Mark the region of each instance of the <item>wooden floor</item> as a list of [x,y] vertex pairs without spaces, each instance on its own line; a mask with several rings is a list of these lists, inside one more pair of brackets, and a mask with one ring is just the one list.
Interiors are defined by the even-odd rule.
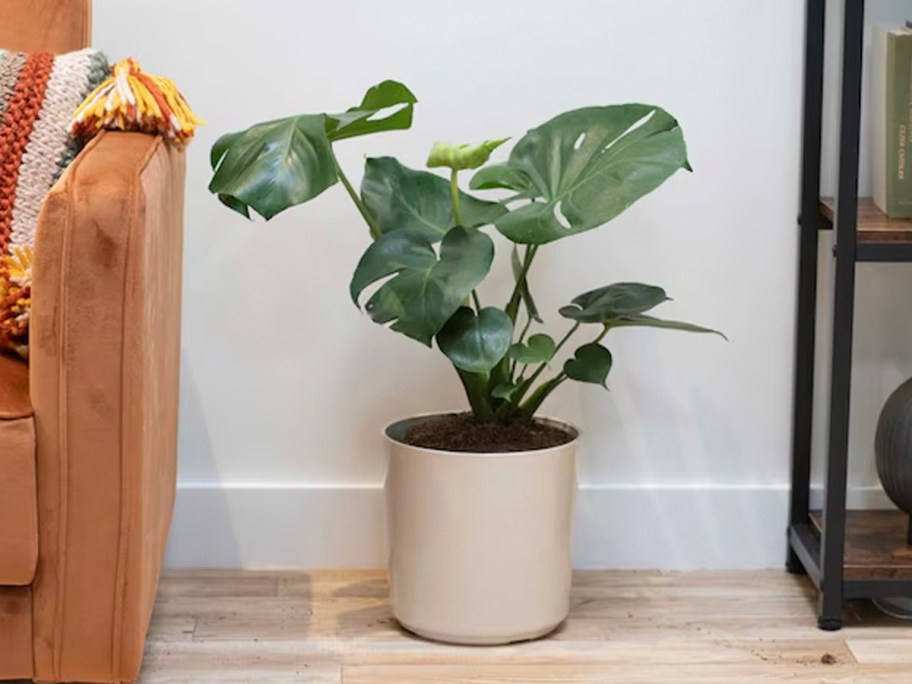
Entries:
[[818,683],[912,683],[912,626],[881,616],[864,602],[848,607],[846,629],[836,633],[821,632],[815,628],[814,596],[806,580],[778,572],[682,573],[644,572],[583,572],[576,574],[571,619],[552,637],[537,642],[493,648],[448,646],[422,641],[399,630],[388,612],[386,574],[375,572],[253,573],[204,571],[168,574],[162,581],[141,680],[144,684],[212,682],[304,682],[318,684],[638,684],[643,683],[698,684],[767,682]]

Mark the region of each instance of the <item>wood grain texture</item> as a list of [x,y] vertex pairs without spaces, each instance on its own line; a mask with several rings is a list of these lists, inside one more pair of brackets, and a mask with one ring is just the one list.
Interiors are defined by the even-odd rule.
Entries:
[[[846,579],[883,578],[908,579],[912,578],[912,548],[907,544],[906,537],[909,517],[900,511],[892,510],[852,510],[847,512],[846,524],[845,575]],[[812,526],[819,535],[823,526],[821,511],[811,511]]]
[[[892,219],[879,210],[870,198],[859,198],[858,207],[857,240],[861,242],[912,242],[912,219]],[[832,225],[835,210],[835,198],[826,197],[820,199],[820,211],[823,218]]]
[[571,617],[550,639],[492,648],[462,647],[426,642],[400,630],[389,613],[386,573],[379,571],[309,572],[287,573],[203,571],[166,574],[161,583],[141,680],[143,684],[173,682],[313,682],[317,684],[538,684],[564,684],[666,682],[701,684],[721,682],[910,682],[912,626],[884,617],[864,603],[850,604],[845,616],[847,628],[835,634],[816,630],[815,594],[807,581],[778,571],[677,573],[620,571],[575,573]]

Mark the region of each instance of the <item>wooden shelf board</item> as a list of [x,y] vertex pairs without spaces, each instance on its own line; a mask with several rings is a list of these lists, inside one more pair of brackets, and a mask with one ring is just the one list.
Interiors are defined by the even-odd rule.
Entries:
[[[878,209],[871,198],[858,198],[858,209],[857,238],[859,242],[889,242],[912,243],[912,219],[892,219]],[[832,223],[835,211],[835,198],[825,197],[820,199],[820,210],[823,217]]]
[[[847,514],[847,524],[844,566],[845,579],[912,579],[912,546],[907,545],[906,538],[909,517],[900,511],[892,510],[849,510]],[[823,524],[821,511],[810,511],[812,527],[817,534],[821,533]]]

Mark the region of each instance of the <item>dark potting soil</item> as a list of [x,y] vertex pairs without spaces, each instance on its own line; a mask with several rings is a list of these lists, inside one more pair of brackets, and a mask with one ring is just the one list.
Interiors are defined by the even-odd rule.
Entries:
[[551,448],[572,441],[576,435],[564,429],[540,422],[521,422],[504,425],[484,423],[476,419],[471,413],[436,416],[411,426],[404,435],[404,442],[413,446],[451,451],[485,453],[527,451]]

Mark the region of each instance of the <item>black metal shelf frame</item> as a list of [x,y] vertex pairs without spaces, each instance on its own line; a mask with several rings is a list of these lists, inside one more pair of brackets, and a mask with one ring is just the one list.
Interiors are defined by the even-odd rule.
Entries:
[[864,0],[844,0],[843,35],[840,74],[837,193],[833,220],[836,242],[830,402],[822,532],[819,536],[810,523],[810,487],[819,231],[822,227],[819,208],[826,0],[807,0],[799,255],[791,488],[787,568],[793,572],[807,573],[819,591],[818,626],[831,631],[841,627],[844,599],[912,595],[912,579],[844,577],[849,419],[852,372],[852,353],[856,263],[863,261],[912,261],[912,243],[857,243],[859,151],[863,60]]

